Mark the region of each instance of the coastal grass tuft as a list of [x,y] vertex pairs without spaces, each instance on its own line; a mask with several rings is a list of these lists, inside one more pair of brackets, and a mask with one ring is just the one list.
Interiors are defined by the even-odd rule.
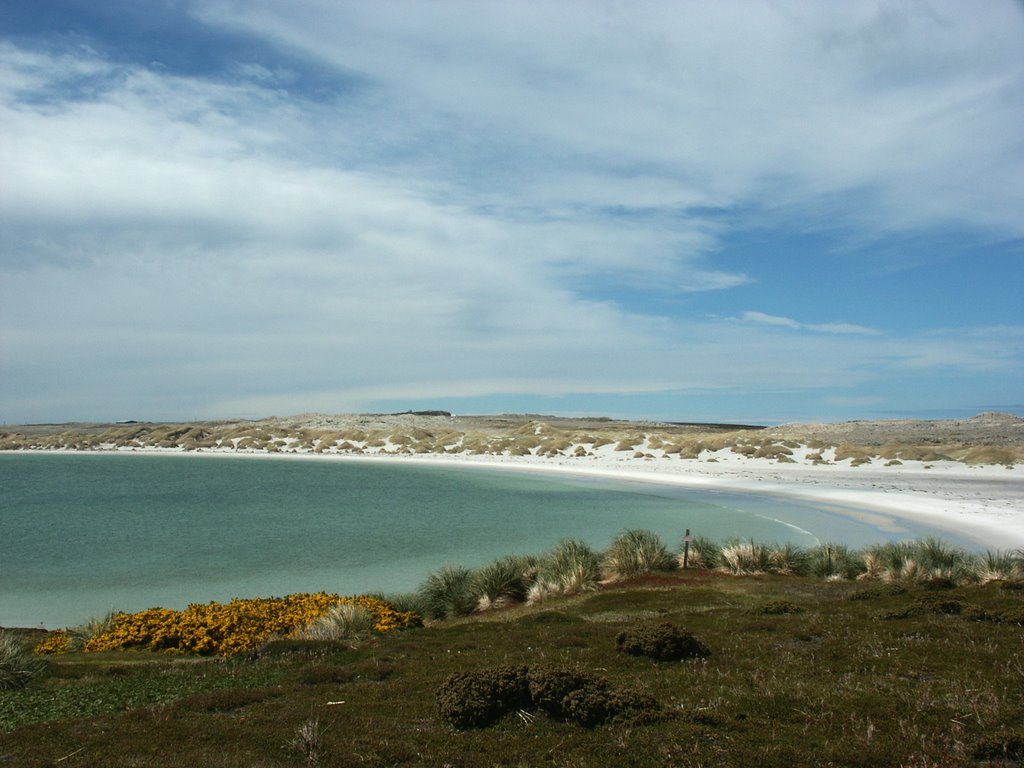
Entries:
[[587,543],[573,539],[564,539],[557,544],[540,562],[536,581],[529,593],[530,601],[536,601],[552,594],[568,595],[595,588],[600,578],[600,556]]
[[439,620],[469,615],[476,609],[478,600],[474,592],[473,573],[470,569],[460,566],[445,566],[429,574],[419,589],[419,594],[425,607],[429,618]]
[[477,600],[478,610],[487,610],[525,601],[530,588],[535,580],[537,571],[537,559],[533,557],[506,556],[478,569],[473,573],[471,588]]
[[367,638],[373,634],[377,620],[376,616],[364,605],[357,603],[339,603],[329,607],[324,613],[300,631],[299,636],[312,640],[355,641]]
[[12,690],[24,688],[31,680],[41,674],[45,667],[44,663],[34,657],[21,638],[15,633],[0,629],[0,691]]
[[628,529],[615,537],[609,547],[604,553],[602,560],[602,567],[607,577],[614,579],[626,579],[654,571],[666,571],[674,569],[677,565],[676,558],[666,547],[658,534],[647,530]]
[[857,553],[845,545],[830,542],[811,548],[808,552],[808,572],[820,578],[831,579],[855,579],[865,571],[866,567],[863,560]]

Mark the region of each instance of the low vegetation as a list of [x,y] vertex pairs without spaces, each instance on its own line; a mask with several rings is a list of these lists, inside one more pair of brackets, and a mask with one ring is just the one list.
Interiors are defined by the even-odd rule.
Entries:
[[[23,767],[199,765],[220,768],[243,766],[527,765],[716,766],[986,766],[1019,764],[1024,757],[1024,668],[1019,657],[1024,620],[1024,579],[1019,552],[993,562],[1016,580],[909,578],[903,565],[854,580],[764,573],[737,577],[717,568],[649,572],[534,604],[513,603],[394,632],[342,631],[337,639],[270,636],[250,651],[222,658],[130,650],[76,651],[34,657],[28,650],[48,635],[36,630],[5,631],[3,645],[13,643],[16,670],[31,662],[35,671],[0,693],[0,763]],[[957,565],[948,550],[933,543],[901,549],[899,564],[914,558],[941,569]]]

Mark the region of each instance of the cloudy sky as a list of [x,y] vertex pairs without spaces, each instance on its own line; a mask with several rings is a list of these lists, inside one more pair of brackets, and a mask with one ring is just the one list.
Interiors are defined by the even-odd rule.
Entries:
[[462,413],[519,411],[748,422],[973,414],[982,410],[1024,411],[1024,7],[1010,0],[891,2],[728,0],[724,2],[371,2],[317,0],[7,0],[0,7],[0,421],[176,419],[442,408]]

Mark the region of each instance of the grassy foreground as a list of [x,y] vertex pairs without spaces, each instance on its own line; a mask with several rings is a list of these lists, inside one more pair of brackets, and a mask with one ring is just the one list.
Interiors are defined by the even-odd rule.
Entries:
[[[949,588],[949,583],[899,585],[776,575],[738,576],[693,570],[649,575],[567,597],[480,614],[362,641],[289,640],[269,644],[256,653],[224,659],[171,656],[146,652],[73,653],[44,659],[48,669],[22,690],[0,691],[0,766],[390,766],[394,765],[957,766],[1024,764],[1024,591],[1016,584],[998,581]],[[456,730],[438,714],[437,692],[453,672],[488,671],[509,664],[580,670],[653,698],[662,706],[657,717],[618,720],[589,728],[536,711],[513,711],[487,727]],[[617,652],[616,639],[624,630],[670,622],[698,638],[711,653],[706,658],[667,663]],[[26,631],[26,645],[40,639]]]

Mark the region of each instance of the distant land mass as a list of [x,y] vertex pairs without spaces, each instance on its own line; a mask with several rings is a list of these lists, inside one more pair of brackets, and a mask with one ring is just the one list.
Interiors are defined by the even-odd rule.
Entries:
[[717,452],[726,451],[742,456],[792,462],[798,446],[810,449],[802,454],[817,463],[877,460],[957,461],[966,463],[1011,464],[1024,460],[1024,418],[1009,413],[987,412],[963,420],[860,420],[828,424],[789,424],[771,427],[745,424],[619,420],[607,417],[569,417],[534,414],[456,415],[440,410],[382,414],[307,414],[251,420],[216,420],[174,423],[145,422],[38,424],[12,426],[0,430],[0,450],[36,449],[93,450],[163,449],[185,451],[386,454],[488,455],[583,458],[597,454],[604,446],[614,446],[614,452],[642,458],[709,458]]

